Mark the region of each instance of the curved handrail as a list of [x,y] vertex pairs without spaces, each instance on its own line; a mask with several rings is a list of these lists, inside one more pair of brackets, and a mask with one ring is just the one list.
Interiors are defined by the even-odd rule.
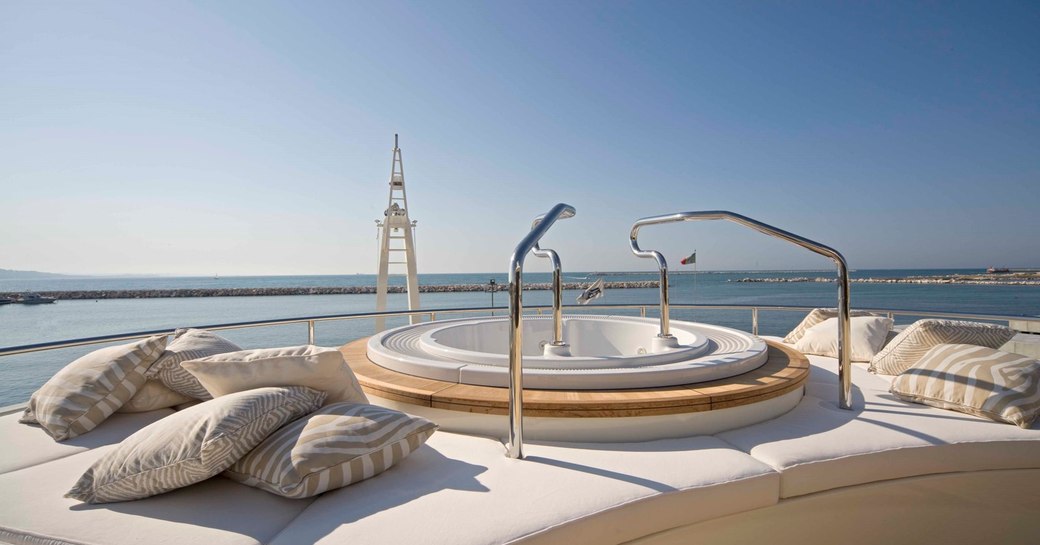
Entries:
[[[553,337],[552,344],[555,346],[563,345],[562,322],[562,296],[563,290],[561,261],[558,254],[555,250],[546,248],[541,248],[537,240],[533,247],[532,252],[535,256],[549,259],[553,272],[551,287],[553,295],[552,303],[553,307]],[[543,220],[544,216],[538,216],[532,223],[531,227],[532,231]]]
[[635,222],[630,233],[630,245],[633,252],[637,257],[652,258],[657,261],[661,273],[660,288],[660,336],[669,337],[668,311],[669,313],[667,266],[667,262],[662,254],[655,250],[642,250],[638,244],[638,234],[640,229],[645,226],[677,222],[715,220],[727,220],[779,239],[789,242],[829,258],[835,262],[839,275],[838,310],[839,333],[838,337],[839,383],[838,406],[843,409],[852,410],[851,380],[850,313],[849,289],[850,284],[846,260],[837,250],[825,245],[733,212],[725,211],[690,211],[643,218]]
[[574,207],[560,202],[546,213],[535,219],[530,231],[515,248],[510,260],[508,275],[509,287],[509,428],[507,454],[510,458],[522,458],[522,434],[522,324],[522,269],[527,254],[537,247],[540,240],[557,220],[573,217],[576,213]]

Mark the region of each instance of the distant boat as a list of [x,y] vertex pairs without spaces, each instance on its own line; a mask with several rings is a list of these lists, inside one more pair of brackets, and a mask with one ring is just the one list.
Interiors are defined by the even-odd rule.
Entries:
[[1011,272],[1009,268],[1003,267],[990,267],[985,271],[989,274],[1006,274]]
[[15,299],[6,297],[0,297],[0,305],[15,303],[16,301]]
[[56,299],[48,297],[44,297],[36,293],[26,293],[21,296],[17,303],[31,305],[55,303]]

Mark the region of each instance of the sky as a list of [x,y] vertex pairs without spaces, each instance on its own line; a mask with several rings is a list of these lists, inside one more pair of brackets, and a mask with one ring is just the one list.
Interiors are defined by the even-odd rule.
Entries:
[[[271,275],[376,273],[376,221],[386,207],[393,135],[400,133],[410,216],[417,221],[417,262],[420,273],[506,272],[510,255],[536,216],[561,201],[575,206],[578,215],[555,225],[542,242],[559,252],[565,271],[654,270],[654,263],[631,255],[627,233],[640,217],[690,210],[731,210],[837,248],[854,268],[1039,267],[1040,247],[1040,2],[347,2],[45,2],[0,0],[0,268],[83,274]],[[827,269],[829,260],[728,222],[647,227],[639,237],[643,248],[660,248],[673,264],[696,248],[699,269]],[[548,270],[544,259],[528,259],[528,270]]]

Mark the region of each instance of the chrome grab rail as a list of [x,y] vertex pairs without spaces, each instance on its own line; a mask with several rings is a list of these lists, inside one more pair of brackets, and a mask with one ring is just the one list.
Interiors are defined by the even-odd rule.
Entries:
[[[522,445],[523,441],[522,424],[523,401],[522,372],[522,269],[527,254],[537,247],[540,240],[557,220],[573,217],[577,211],[571,206],[560,202],[548,212],[535,220],[530,231],[516,247],[511,257],[508,274],[509,288],[509,427],[507,446],[507,456],[511,458],[523,458]],[[558,272],[558,258],[554,266]]]
[[[838,340],[839,408],[852,410],[851,379],[852,369],[850,360],[851,348],[849,344],[850,330],[850,309],[849,292],[850,284],[847,264],[841,253],[830,247],[742,215],[727,211],[690,211],[644,218],[635,222],[630,233],[630,245],[634,254],[639,257],[656,259],[660,270],[660,337],[669,338],[669,314],[667,263],[663,255],[655,250],[643,251],[638,244],[638,232],[644,226],[678,222],[714,220],[724,220],[731,221],[767,235],[789,242],[831,259],[836,265],[839,279],[838,300],[838,311],[839,333]],[[757,331],[757,310],[753,315],[754,327]]]
[[[541,248],[538,241],[536,240],[531,252],[537,257],[548,258],[553,269],[553,274],[551,287],[553,294],[552,304],[553,310],[553,339],[550,343],[554,346],[563,346],[562,315],[562,297],[563,291],[561,262],[558,254],[555,250]],[[531,229],[533,230],[544,219],[544,215],[536,218],[532,223]]]

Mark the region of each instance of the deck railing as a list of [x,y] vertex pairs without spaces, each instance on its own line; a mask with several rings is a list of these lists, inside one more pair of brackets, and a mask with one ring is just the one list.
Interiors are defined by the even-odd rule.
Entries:
[[[316,323],[327,322],[372,319],[380,317],[405,317],[416,316],[433,321],[446,314],[487,314],[509,310],[504,306],[471,307],[336,314],[188,326],[193,328],[219,331],[301,324],[307,324],[307,344],[314,344]],[[175,333],[176,329],[167,328],[63,340],[23,345],[0,347],[0,357],[14,355],[144,338],[155,335]],[[856,310],[885,315],[893,319],[900,316],[932,318],[945,318],[999,322],[1027,322],[1040,324],[1040,316],[1013,315],[882,308],[856,308]],[[810,306],[718,304],[673,304],[670,308],[684,310],[725,310],[748,311],[751,317],[751,333],[759,335],[759,317],[762,312],[808,312],[817,307]],[[607,310],[638,310],[640,317],[647,317],[647,308],[657,310],[658,303],[565,305],[562,310],[584,314]],[[553,312],[551,305],[524,306],[525,314],[541,315]]]

